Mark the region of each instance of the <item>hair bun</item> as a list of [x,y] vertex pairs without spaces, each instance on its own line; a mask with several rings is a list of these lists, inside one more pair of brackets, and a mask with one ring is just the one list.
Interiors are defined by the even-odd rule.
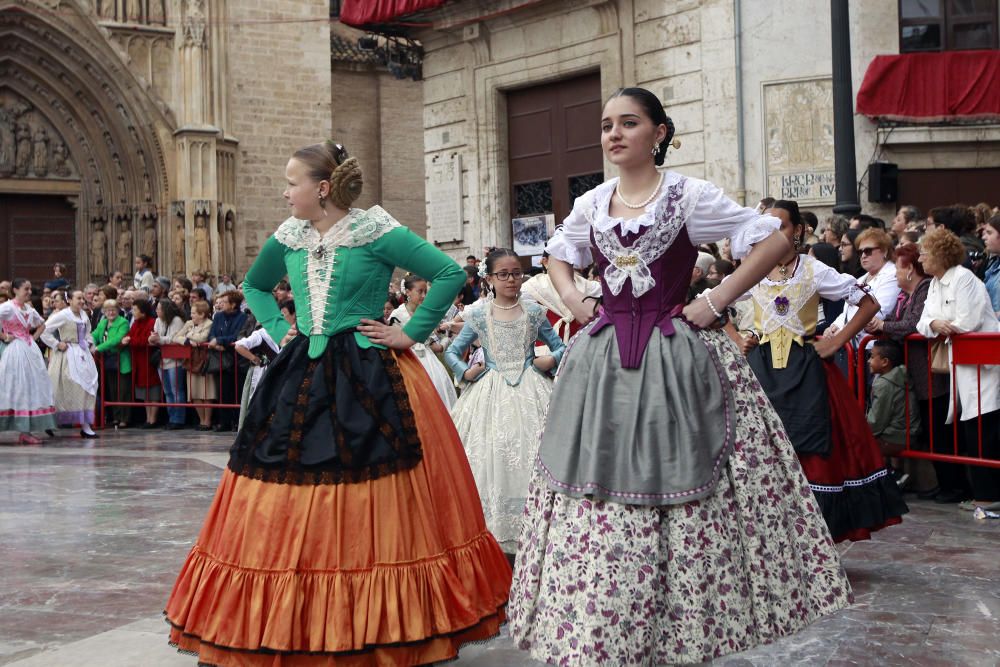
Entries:
[[338,165],[333,171],[330,177],[330,199],[334,206],[347,211],[360,195],[363,187],[363,177],[361,168],[356,158],[348,158]]

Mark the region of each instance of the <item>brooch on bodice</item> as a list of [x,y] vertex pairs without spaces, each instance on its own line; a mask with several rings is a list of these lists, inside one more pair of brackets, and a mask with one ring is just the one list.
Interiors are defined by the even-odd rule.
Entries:
[[774,299],[774,305],[775,311],[778,315],[783,317],[788,313],[790,304],[789,299],[784,296],[779,296]]
[[319,245],[311,251],[314,258],[320,261],[325,255],[326,251],[324,245]]
[[639,256],[634,253],[624,253],[614,256],[612,263],[619,268],[627,271],[639,265],[641,260],[640,260]]

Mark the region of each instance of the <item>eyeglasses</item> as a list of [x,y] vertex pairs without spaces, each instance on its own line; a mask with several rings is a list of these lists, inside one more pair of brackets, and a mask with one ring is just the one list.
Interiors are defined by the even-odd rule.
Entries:
[[524,277],[524,273],[521,271],[508,272],[506,271],[502,271],[491,274],[501,281],[506,281],[512,278],[515,280],[520,280]]
[[853,247],[853,244],[849,242],[842,242],[838,245],[840,245],[840,247]]
[[864,248],[859,248],[859,252],[861,255],[866,257],[872,255],[873,251],[874,252],[881,249],[878,247],[868,247]]

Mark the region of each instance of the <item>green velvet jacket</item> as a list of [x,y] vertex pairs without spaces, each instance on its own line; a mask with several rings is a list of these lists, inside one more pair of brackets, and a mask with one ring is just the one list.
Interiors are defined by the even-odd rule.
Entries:
[[[368,210],[353,209],[321,237],[308,221],[289,217],[268,240],[246,276],[243,288],[250,310],[275,341],[280,341],[289,329],[271,293],[274,286],[287,274],[295,298],[298,332],[309,335],[309,357],[315,359],[322,355],[331,336],[357,328],[362,318],[381,320],[393,269],[400,266],[432,282],[424,302],[402,330],[415,341],[425,341],[441,320],[465,281],[465,272],[453,259],[400,224],[378,205]],[[355,338],[360,348],[380,347],[356,330]]]

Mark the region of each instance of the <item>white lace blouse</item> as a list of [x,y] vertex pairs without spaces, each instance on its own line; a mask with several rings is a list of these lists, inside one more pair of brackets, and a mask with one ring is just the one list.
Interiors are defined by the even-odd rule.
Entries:
[[598,232],[606,232],[618,226],[623,234],[638,232],[654,223],[657,206],[670,189],[686,178],[684,193],[677,207],[683,213],[677,219],[685,227],[692,245],[714,242],[730,237],[733,258],[743,258],[750,250],[752,245],[766,238],[780,227],[780,220],[772,216],[760,215],[755,209],[741,206],[726,196],[721,189],[709,182],[666,171],[660,193],[645,209],[641,215],[631,220],[610,216],[609,211],[611,198],[619,179],[614,177],[577,198],[572,211],[549,242],[546,248],[550,255],[580,268],[588,266],[593,260],[591,249],[591,224]]

